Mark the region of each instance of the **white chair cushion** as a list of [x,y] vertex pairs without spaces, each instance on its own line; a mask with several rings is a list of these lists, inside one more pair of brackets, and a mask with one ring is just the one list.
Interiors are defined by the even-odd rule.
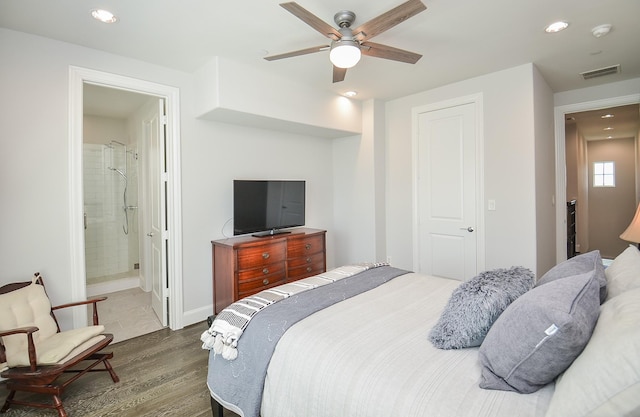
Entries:
[[[64,358],[75,348],[88,340],[104,331],[104,326],[93,326],[57,333],[57,326],[51,314],[51,304],[42,286],[34,283],[23,288],[4,294],[0,294],[0,330],[4,331],[16,328],[34,326],[40,329],[32,335],[36,348],[38,364],[54,364]],[[2,337],[5,346],[8,366],[29,366],[28,349],[28,340],[25,333]]]
[[57,362],[57,364],[63,364],[84,351],[100,342],[106,338],[105,334],[101,334],[88,340],[80,345],[74,349],[66,356]]
[[[37,359],[38,364],[48,365],[58,363],[77,347],[93,337],[101,334],[104,330],[104,326],[99,325],[97,326],[90,326],[57,333],[44,340],[40,340],[36,345]],[[17,356],[9,357],[7,354],[7,359],[10,367],[29,365],[28,353],[25,342],[25,349]]]

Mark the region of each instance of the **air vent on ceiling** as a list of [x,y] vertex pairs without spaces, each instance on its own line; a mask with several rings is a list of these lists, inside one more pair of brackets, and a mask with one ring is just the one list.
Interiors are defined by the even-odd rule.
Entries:
[[579,74],[586,80],[607,75],[616,74],[620,72],[620,64],[612,66],[584,72]]

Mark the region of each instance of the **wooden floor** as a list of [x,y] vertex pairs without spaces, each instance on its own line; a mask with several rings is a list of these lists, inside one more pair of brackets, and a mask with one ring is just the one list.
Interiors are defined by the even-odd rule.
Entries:
[[[124,417],[163,416],[190,417],[211,416],[210,397],[206,384],[208,351],[201,349],[200,335],[207,327],[206,322],[202,322],[177,331],[166,329],[113,344],[106,351],[113,351],[114,357],[111,362],[121,381],[114,384],[107,373],[91,373],[82,377],[68,387],[62,398],[65,407],[70,417],[98,417],[113,416]],[[57,417],[57,411],[14,406],[1,417]],[[8,393],[4,384],[0,382],[0,408]],[[23,398],[31,394],[17,393],[16,399]],[[39,395],[43,402],[50,402],[49,397]],[[225,417],[236,415],[225,413]]]

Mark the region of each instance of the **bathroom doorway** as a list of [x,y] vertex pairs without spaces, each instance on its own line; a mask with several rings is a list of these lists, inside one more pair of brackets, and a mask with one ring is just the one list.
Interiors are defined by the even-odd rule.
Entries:
[[[70,146],[69,169],[70,193],[70,209],[71,285],[70,292],[73,299],[84,299],[87,295],[83,217],[84,210],[82,154],[83,136],[84,89],[86,85],[94,85],[121,92],[131,92],[153,97],[164,106],[160,124],[164,138],[163,154],[158,156],[163,162],[162,182],[154,185],[153,192],[161,191],[161,198],[156,201],[147,197],[145,191],[152,187],[143,180],[149,175],[141,175],[139,202],[145,202],[138,206],[139,234],[144,243],[139,246],[147,252],[152,245],[145,242],[152,226],[145,208],[162,213],[162,232],[152,240],[161,239],[163,250],[159,257],[162,267],[159,274],[153,273],[154,280],[158,276],[162,281],[152,282],[154,301],[160,300],[163,308],[162,321],[174,331],[183,327],[182,270],[182,233],[180,187],[181,158],[180,153],[180,92],[178,88],[129,77],[78,67],[71,66],[69,72]],[[85,325],[87,321],[86,310],[73,309],[73,326]],[[152,269],[145,265],[152,257],[141,250],[140,272]],[[145,163],[145,147],[139,149],[138,167]],[[146,172],[143,167],[138,173]],[[138,126],[144,131],[146,127]]]
[[83,90],[83,190],[86,291],[88,297],[107,296],[101,312],[102,322],[118,341],[157,330],[163,327],[163,320],[154,313],[151,301],[150,284],[144,272],[145,252],[144,229],[140,222],[145,206],[145,200],[142,196],[145,164],[144,139],[140,126],[143,122],[143,109],[158,101],[157,97],[85,83]]

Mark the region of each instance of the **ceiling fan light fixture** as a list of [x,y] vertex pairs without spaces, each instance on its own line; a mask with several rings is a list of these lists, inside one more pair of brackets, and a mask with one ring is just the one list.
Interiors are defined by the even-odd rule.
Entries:
[[330,53],[330,60],[335,67],[342,68],[352,68],[358,63],[361,57],[361,53],[359,45],[355,40],[343,39],[333,42]]

